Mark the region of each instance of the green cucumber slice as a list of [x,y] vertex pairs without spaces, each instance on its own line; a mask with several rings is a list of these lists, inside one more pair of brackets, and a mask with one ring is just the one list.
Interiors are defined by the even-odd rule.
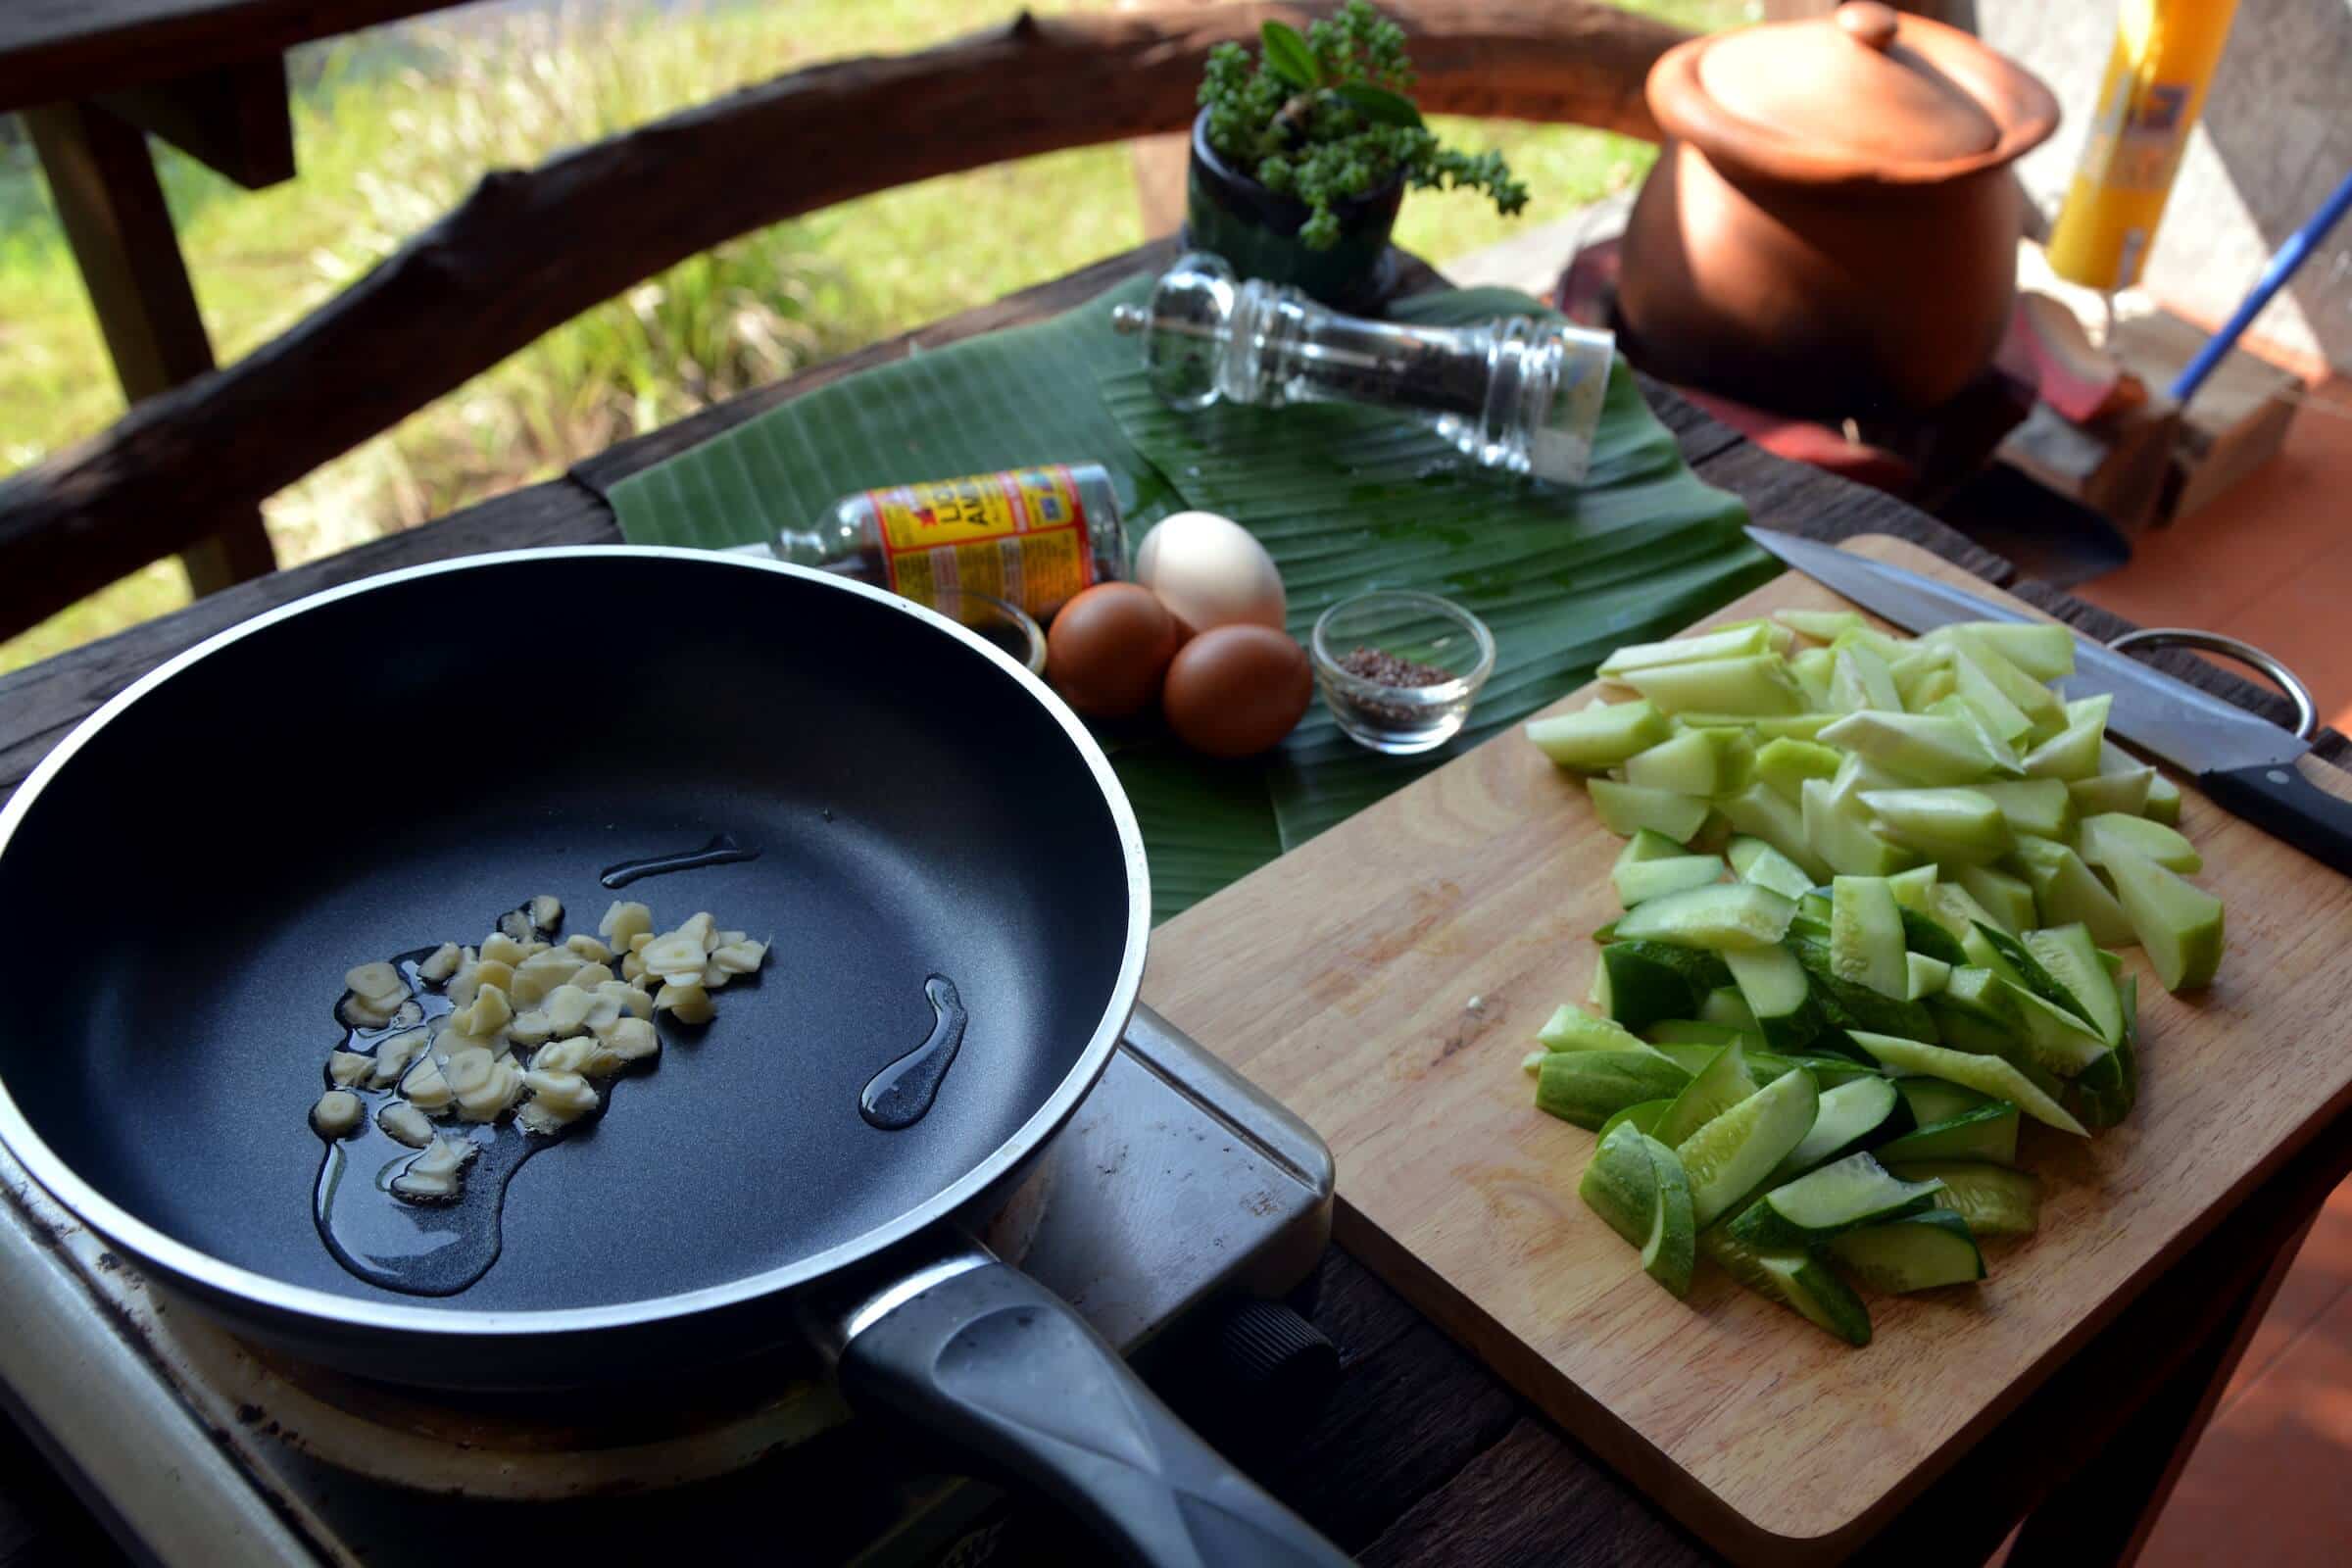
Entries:
[[[1931,915],[1918,909],[1906,907],[1902,911],[1902,921],[1906,946],[1913,955],[1927,957],[1949,966],[1963,964],[1968,959],[1960,942]],[[1900,878],[1889,878],[1890,886],[1900,882]]]
[[1681,969],[1652,956],[1659,945],[1613,943],[1602,948],[1592,989],[1592,1001],[1603,1014],[1629,1030],[1640,1031],[1662,1019],[1688,1016],[1699,1004],[1694,988]]
[[1741,786],[1754,759],[1753,748],[1740,731],[1725,728],[1690,728],[1629,759],[1624,765],[1625,780],[1631,785],[1702,798],[1729,793]]
[[2058,1006],[2034,992],[2019,988],[2016,995],[2026,1026],[2025,1054],[2029,1061],[2060,1079],[2074,1078],[2106,1055],[2111,1048],[2075,1013]]
[[[1938,661],[1935,665],[1922,671],[1906,686],[1898,674],[1898,688],[1905,696],[1907,710],[1914,713],[1930,713],[1940,710],[1957,696],[1957,680],[1948,661]],[[1973,726],[1981,728],[1981,723],[1972,712],[1968,717]]]
[[1874,710],[1899,713],[1904,710],[1886,662],[1871,649],[1854,642],[1836,649],[1828,697],[1828,706],[1845,711]]
[[1615,679],[1631,671],[1680,663],[1764,654],[1774,650],[1770,625],[1762,621],[1752,621],[1696,635],[1619,647],[1598,666],[1597,673],[1602,679]]
[[1704,1045],[1675,1042],[1660,1044],[1652,1042],[1655,1050],[1693,1075],[1699,1074],[1712,1063],[1725,1048],[1718,1045]]
[[1905,1182],[1893,1177],[1868,1152],[1856,1152],[1767,1191],[1730,1223],[1732,1236],[1753,1247],[1770,1250],[1815,1247],[1845,1231],[1886,1222],[1930,1208],[1939,1184]]
[[1611,1114],[1598,1129],[1599,1136],[1604,1140],[1619,1126],[1630,1125],[1644,1133],[1649,1131],[1672,1103],[1667,1098],[1634,1103]]
[[2037,1227],[2040,1184],[2031,1173],[1995,1164],[1953,1161],[1913,1161],[1890,1167],[1890,1173],[1909,1181],[1939,1181],[1944,1185],[1935,1198],[1936,1206],[1958,1213],[1977,1237],[2033,1235]]
[[1750,1074],[1761,1082],[1769,1082],[1788,1072],[1802,1069],[1814,1077],[1817,1087],[1825,1097],[1831,1090],[1858,1080],[1877,1080],[1885,1077],[1876,1066],[1846,1057],[1816,1054],[1784,1054],[1767,1051],[1749,1051],[1746,1054]]
[[1536,1102],[1541,1109],[1589,1130],[1596,1130],[1615,1112],[1649,1100],[1675,1098],[1690,1076],[1665,1056],[1646,1047],[1641,1052],[1585,1051],[1548,1054],[1538,1069]]
[[1853,611],[1787,609],[1772,612],[1773,619],[1800,635],[1817,642],[1828,644],[1848,633],[1864,629],[1866,624],[1862,615]]
[[2094,1033],[2111,1046],[2121,1044],[2126,1030],[2121,998],[2101,959],[2091,932],[2083,924],[2077,923],[2025,932],[2020,943],[2066,1001],[2060,1004],[2090,1025]]
[[[1968,668],[1987,687],[2027,719],[2031,733],[2041,739],[2057,733],[2064,728],[2068,718],[2059,698],[2045,685],[2028,675],[1996,649],[1963,644],[1954,650],[1954,669]],[[1958,688],[1965,698],[1971,688],[1971,676],[1962,674]]]
[[2056,735],[2044,741],[2026,756],[2022,765],[2027,777],[2080,780],[2096,776],[2107,716],[2112,698],[2102,694],[2069,706],[2069,723]]
[[2096,1130],[2118,1125],[2128,1116],[2135,1102],[2138,1078],[2136,1056],[2136,976],[2126,975],[2116,986],[2123,1019],[2123,1035],[2107,1056],[2084,1071],[2071,1084],[2072,1106],[2086,1125]]
[[1760,1183],[1807,1134],[1816,1118],[1819,1097],[1814,1080],[1802,1070],[1786,1074],[1707,1122],[1675,1148],[1690,1183],[1695,1223],[1703,1230]]
[[1962,867],[1957,875],[1959,883],[1993,918],[2002,929],[2012,932],[2032,927],[2036,921],[2036,908],[2031,886],[2023,880],[1987,865],[1978,864]]
[[1762,1024],[1735,985],[1713,988],[1698,1000],[1698,1017],[1701,1022],[1724,1025],[1761,1036]]
[[2226,942],[2224,907],[2221,901],[2118,840],[2103,839],[2100,846],[2106,871],[2113,878],[2119,899],[2160,982],[2176,993],[2208,985],[2217,971]]
[[1740,835],[1732,839],[1726,854],[1735,873],[1740,880],[1765,887],[1791,899],[1801,898],[1815,884],[1802,868],[1764,839]]
[[1925,1124],[1881,1146],[1875,1152],[1883,1162],[1951,1159],[2015,1165],[2017,1137],[2021,1118],[2017,1106],[2002,1101],[1973,1106],[1945,1119]]
[[2181,795],[2178,785],[2158,771],[2151,780],[2147,801],[2141,812],[2148,819],[2172,826],[2178,826],[2181,809]]
[[1810,740],[1839,716],[1829,712],[1801,712],[1774,715],[1717,713],[1700,710],[1685,710],[1674,715],[1673,722],[1687,728],[1730,728],[1748,732],[1759,742],[1784,737]]
[[1990,677],[1981,662],[1969,654],[1955,648],[1951,661],[1956,696],[1997,740],[2014,744],[2028,737],[2034,730],[2034,720],[2014,703]]
[[1599,705],[1579,710],[1533,719],[1526,724],[1526,733],[1532,743],[1558,766],[1595,774],[1623,764],[1632,757],[1667,739],[1672,732],[1665,716],[1650,702],[1641,700]]
[[2079,815],[2085,816],[2112,813],[2143,814],[2157,774],[2152,766],[2143,764],[2121,772],[2102,772],[2090,778],[2076,780],[2067,785],[2072,803]]
[[1948,984],[1954,964],[1916,953],[1907,952],[1903,956],[1906,977],[1904,1000],[1919,1002],[1941,993]]
[[2002,770],[1999,760],[1974,725],[1948,716],[1866,711],[1852,713],[1825,727],[1818,736],[1822,742],[1850,752],[1921,785],[1966,785]]
[[1839,875],[1834,881],[1829,946],[1832,969],[1841,979],[1898,999],[1906,996],[1905,948],[1901,911],[1885,878]]
[[1802,739],[1779,738],[1767,742],[1754,754],[1755,776],[1793,806],[1799,804],[1802,781],[1808,777],[1831,778],[1837,774],[1842,759],[1836,749]]
[[1666,713],[1691,710],[1717,713],[1751,715],[1792,714],[1803,710],[1805,705],[1796,683],[1778,654],[1764,653],[1742,657],[1699,660],[1630,669],[1611,677],[1622,681]]
[[2202,870],[2203,859],[2190,841],[2172,827],[2134,815],[2107,813],[2086,818],[2081,826],[2082,857],[2092,865],[2104,865],[2105,846],[2118,843],[2130,847],[2164,868],[2186,875]]
[[1598,815],[1611,830],[1628,838],[1646,827],[1682,844],[1687,844],[1697,834],[1708,814],[1708,803],[1703,799],[1593,777],[1587,781],[1587,788]]
[[1712,1119],[1758,1092],[1758,1086],[1747,1069],[1743,1052],[1737,1045],[1721,1049],[1676,1097],[1669,1112],[1651,1132],[1670,1148],[1678,1147]]
[[1826,1162],[1880,1128],[1891,1115],[1899,1100],[1892,1081],[1857,1068],[1861,1075],[1821,1090],[1814,1126],[1766,1180],[1769,1187],[1790,1179]]
[[1867,1308],[1856,1294],[1826,1264],[1805,1251],[1764,1251],[1738,1241],[1724,1229],[1702,1230],[1697,1240],[1697,1251],[1721,1267],[1746,1289],[1793,1310],[1838,1339],[1857,1348],[1869,1345],[1872,1331]]
[[1717,802],[1717,808],[1736,833],[1756,838],[1772,846],[1812,879],[1827,879],[1830,869],[1811,847],[1801,808],[1791,805],[1759,779],[1740,792]]
[[1997,1102],[1973,1090],[1937,1078],[1913,1076],[1891,1080],[1916,1126],[1931,1126],[1952,1119],[1978,1107]]
[[1579,1197],[1629,1244],[1642,1248],[1648,1241],[1656,1208],[1657,1185],[1654,1166],[1644,1144],[1644,1135],[1637,1128],[1623,1123],[1601,1138],[1579,1183]]
[[1549,1052],[1595,1051],[1618,1051],[1639,1052],[1652,1049],[1645,1042],[1616,1021],[1589,1014],[1572,1004],[1561,1004],[1538,1031],[1537,1040]]
[[1643,1038],[1660,1049],[1670,1045],[1692,1046],[1716,1050],[1739,1044],[1744,1050],[1761,1049],[1763,1044],[1760,1033],[1735,1026],[1690,1019],[1670,1019],[1657,1022],[1643,1031]]
[[1808,778],[1801,787],[1801,811],[1805,837],[1819,859],[1839,874],[1887,876],[1916,864],[1916,855],[1889,842],[1875,830],[1873,816],[1859,802],[1841,803],[1830,782]]
[[1792,936],[1786,946],[1808,974],[1811,992],[1833,1026],[1850,1031],[1856,1028],[1925,1040],[1937,1038],[1931,1015],[1922,1004],[1887,995],[1845,981],[1836,973],[1827,944]]
[[1687,858],[1690,853],[1683,844],[1653,829],[1643,828],[1632,835],[1616,858],[1613,868],[1642,862]]
[[1859,795],[1880,836],[1939,862],[1961,865],[1979,865],[2009,852],[2015,838],[1997,805],[1988,796],[1968,787],[1867,790]]
[[1830,705],[1830,687],[1835,662],[1834,652],[1827,648],[1806,648],[1788,658],[1788,668],[1809,708],[1836,716]]
[[1621,864],[1612,872],[1612,884],[1624,907],[1629,909],[1657,898],[1710,885],[1721,880],[1725,863],[1712,856],[1683,856],[1670,859],[1645,860],[1629,865]]
[[2040,922],[2044,927],[2082,922],[2100,945],[2130,945],[2136,939],[2119,902],[2071,847],[2046,840],[2021,838],[2012,858],[2031,884]]
[[1657,1201],[1650,1234],[1642,1246],[1642,1259],[1644,1270],[1678,1298],[1688,1295],[1694,1270],[1697,1232],[1687,1174],[1673,1151],[1654,1138],[1645,1136],[1642,1142],[1652,1162]]
[[1989,781],[1969,786],[1993,801],[2014,833],[2051,840],[2063,839],[2072,831],[2076,820],[2076,805],[2067,782],[2053,778]]
[[1850,1037],[1860,1048],[1892,1071],[1937,1077],[2011,1102],[2035,1119],[2076,1136],[2087,1136],[2082,1124],[2037,1084],[2013,1064],[2001,1057],[1974,1054],[1867,1031],[1848,1031]]
[[[1627,937],[1620,933],[1610,946],[1623,948],[1648,961],[1674,969],[1691,987],[1694,998],[1715,987],[1732,985],[1733,979],[1723,955],[1711,950],[1681,946],[1654,940]],[[1690,1016],[1692,1009],[1687,1009],[1673,1016]]]
[[1974,650],[1990,650],[2009,662],[2032,680],[2045,682],[2071,675],[2076,667],[2073,632],[2066,626],[2052,622],[1973,621],[1952,623],[1936,629],[1920,640],[1927,643],[1944,642]]
[[1768,1047],[1788,1053],[1799,1052],[1818,1038],[1826,1024],[1812,1003],[1810,981],[1802,965],[1787,949],[1777,947],[1724,956],[1741,999]]
[[1852,1231],[1830,1241],[1829,1253],[1868,1289],[1887,1294],[1901,1294],[1978,1282],[1985,1277],[1984,1263],[1973,1234],[1962,1214],[1946,1208],[1936,1208],[1880,1226]]
[[1721,952],[1742,951],[1771,946],[1785,936],[1796,910],[1793,901],[1754,884],[1734,883],[1696,889],[1652,900],[1632,909],[1616,923],[1620,940],[1646,940]]

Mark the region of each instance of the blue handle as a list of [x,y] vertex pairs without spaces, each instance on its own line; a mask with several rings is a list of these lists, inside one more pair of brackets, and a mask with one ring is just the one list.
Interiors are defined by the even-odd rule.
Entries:
[[2348,173],[2314,217],[2282,244],[2252,290],[2226,324],[2207,343],[2171,385],[2168,393],[2176,403],[2185,404],[2224,358],[2253,318],[2303,265],[2352,205],[2352,173]]

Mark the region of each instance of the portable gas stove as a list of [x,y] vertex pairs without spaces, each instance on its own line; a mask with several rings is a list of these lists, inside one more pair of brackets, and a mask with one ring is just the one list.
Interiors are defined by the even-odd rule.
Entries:
[[[164,1564],[511,1564],[518,1551],[576,1561],[648,1561],[671,1552],[883,1565],[934,1558],[974,1525],[998,1494],[979,1484],[920,1471],[904,1447],[851,1420],[828,1388],[729,1366],[709,1386],[659,1400],[450,1403],[288,1363],[232,1338],[118,1257],[0,1153],[0,1378],[16,1411],[135,1557]],[[1306,1126],[1147,1009],[1140,1009],[1102,1077],[986,1235],[991,1246],[1059,1294],[1121,1350],[1227,1344],[1229,1376],[1295,1390],[1299,1359],[1330,1354],[1305,1324],[1267,1304],[1308,1276],[1328,1240],[1334,1176],[1328,1151]],[[1200,1357],[1188,1354],[1185,1377],[1202,1376]]]

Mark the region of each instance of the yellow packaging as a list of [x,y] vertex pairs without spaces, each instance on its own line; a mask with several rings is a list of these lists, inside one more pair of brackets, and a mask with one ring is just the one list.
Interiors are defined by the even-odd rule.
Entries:
[[956,588],[989,594],[1018,604],[1061,604],[1091,583],[1095,574],[1084,506],[1068,468],[1057,465],[867,492],[881,535],[888,585],[896,592],[923,603],[935,603],[942,589]]
[[2223,53],[2238,0],[2124,0],[2117,34],[2092,129],[2047,246],[2047,258],[2056,274],[2076,283],[2109,292],[2132,286],[2140,276],[2190,132],[2201,112],[2208,84]]

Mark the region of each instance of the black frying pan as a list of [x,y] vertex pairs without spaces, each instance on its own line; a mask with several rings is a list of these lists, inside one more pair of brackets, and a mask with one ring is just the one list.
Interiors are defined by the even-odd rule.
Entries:
[[[223,634],[144,678],[70,735],[0,812],[0,982],[13,1005],[0,1045],[0,1139],[58,1200],[239,1332],[352,1374],[459,1391],[548,1391],[668,1374],[813,1340],[857,1405],[897,1411],[1068,1500],[1126,1553],[1152,1562],[1333,1561],[1338,1554],[1192,1438],[1062,1303],[965,1239],[1095,1082],[1135,1004],[1149,917],[1143,852],[1134,819],[1099,748],[1042,683],[965,631],[890,595],[815,573],[685,552],[609,549],[519,553],[416,568],[314,597]],[[312,1225],[321,1143],[309,1129],[346,967],[446,939],[476,941],[500,911],[543,891],[565,901],[568,930],[594,929],[607,865],[698,847],[721,833],[760,854],[633,885],[664,927],[699,908],[776,943],[762,974],[717,994],[719,1019],[705,1032],[665,1027],[660,1066],[612,1084],[608,1114],[519,1167],[505,1198],[502,1254],[476,1284],[435,1300],[371,1286],[334,1261]],[[860,1088],[931,1029],[927,976],[951,976],[970,1021],[933,1110],[904,1131],[879,1131],[858,1113]]]

